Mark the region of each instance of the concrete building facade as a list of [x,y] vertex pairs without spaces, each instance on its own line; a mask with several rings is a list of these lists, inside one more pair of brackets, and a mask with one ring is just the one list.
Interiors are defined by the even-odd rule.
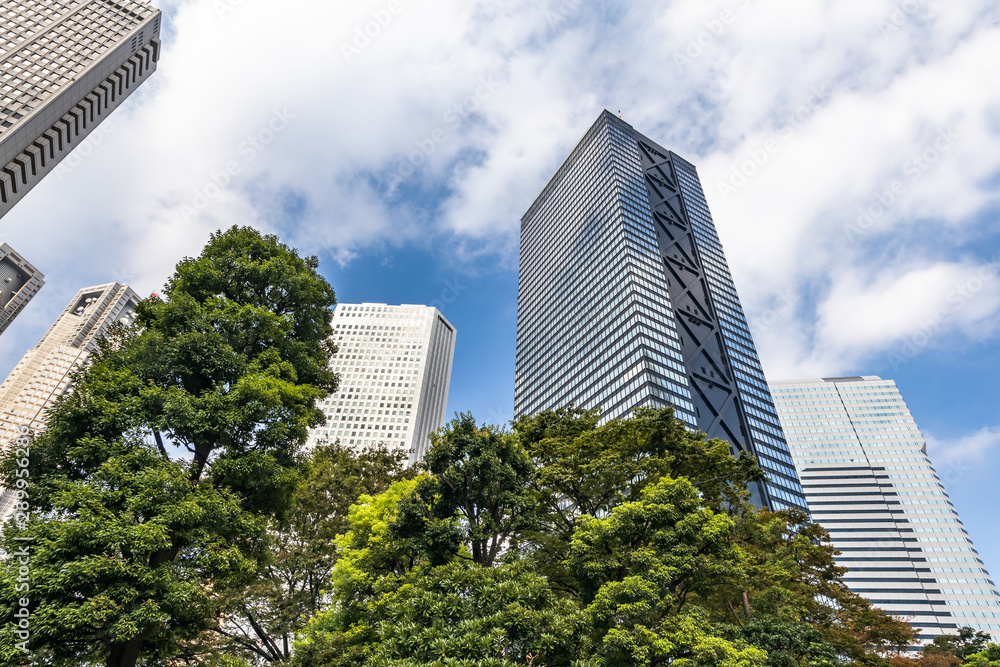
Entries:
[[515,416],[528,415],[573,404],[587,409],[600,409],[606,419],[624,417],[640,406],[674,407],[679,418],[712,437],[728,440],[733,451],[755,454],[770,478],[752,490],[758,506],[805,508],[805,500],[783,436],[753,340],[694,166],[605,110],[553,176],[521,220],[515,392]]
[[390,305],[375,303],[337,304],[333,315],[334,341],[339,349],[331,362],[333,369],[340,374],[340,389],[320,405],[327,416],[327,424],[311,431],[308,446],[323,441],[340,441],[342,445],[358,450],[384,444],[391,451],[408,452],[410,464],[421,460],[429,444],[428,435],[444,425],[456,337],[455,329],[436,308],[419,305]]
[[844,579],[850,588],[892,614],[909,619],[927,641],[941,634],[954,634],[959,627],[970,626],[1000,638],[1000,595],[926,452],[926,443],[895,382],[874,376],[772,382],[773,395],[814,521],[826,528],[840,553],[836,562],[850,570]]
[[0,243],[0,335],[4,332],[44,284],[44,275],[29,263],[6,243]]
[[[35,347],[28,351],[0,387],[0,448],[5,448],[18,438],[22,426],[35,433],[44,428],[48,410],[57,399],[69,391],[71,387],[70,374],[86,361],[109,327],[116,322],[131,323],[140,297],[129,287],[118,282],[81,289]],[[0,521],[7,520],[16,498],[5,490],[0,498]]]
[[155,70],[159,54],[160,11],[135,0],[21,0],[5,4],[0,32],[0,218],[76,147]]

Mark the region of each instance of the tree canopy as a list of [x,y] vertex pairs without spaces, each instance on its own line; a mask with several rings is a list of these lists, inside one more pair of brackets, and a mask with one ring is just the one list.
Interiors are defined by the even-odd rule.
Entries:
[[[315,272],[319,263],[252,229],[235,227],[213,235],[200,257],[181,260],[160,297],[154,295],[137,306],[135,324],[114,328],[73,378],[73,391],[56,402],[44,431],[31,445],[29,472],[32,515],[27,525],[6,524],[2,544],[8,554],[25,541],[31,541],[30,649],[54,666],[102,663],[115,667],[163,661],[214,624],[226,591],[253,581],[265,554],[267,520],[287,512],[298,478],[298,455],[309,428],[323,421],[316,401],[336,389],[337,381],[329,366],[333,288]],[[0,614],[10,620],[21,596],[14,589],[18,566],[8,558],[0,575]],[[3,659],[15,664],[23,660],[8,622],[0,631]],[[11,487],[17,464],[9,455],[3,465],[4,484]]]
[[749,504],[747,486],[765,475],[751,456],[733,457],[727,444],[687,430],[668,410],[641,409],[631,418],[602,423],[597,413],[569,408],[518,420],[510,431],[477,425],[471,415],[460,415],[435,436],[418,478],[396,483],[381,495],[363,496],[349,514],[349,531],[340,539],[331,606],[315,616],[300,636],[291,661],[297,666],[358,665],[497,667],[519,665],[629,666],[826,667],[843,664],[888,665],[885,657],[913,643],[910,626],[875,608],[843,586],[826,533],[802,513],[761,511]]

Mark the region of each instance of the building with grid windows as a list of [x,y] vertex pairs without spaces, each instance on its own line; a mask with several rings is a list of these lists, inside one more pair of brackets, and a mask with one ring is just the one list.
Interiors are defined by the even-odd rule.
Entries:
[[340,377],[339,389],[320,405],[327,416],[327,424],[310,432],[309,447],[321,441],[339,441],[342,445],[359,450],[383,444],[391,451],[409,452],[411,465],[421,460],[429,444],[428,435],[443,426],[445,421],[456,334],[454,327],[433,307],[414,305],[393,306],[375,303],[338,304],[333,315],[334,341],[339,349],[330,362]]
[[0,38],[0,218],[78,145],[155,70],[159,52],[160,11],[134,0],[22,0],[4,5]]
[[521,232],[515,390],[515,415],[527,415],[568,405],[601,409],[606,419],[624,417],[640,406],[675,406],[677,416],[693,427],[730,442],[734,452],[752,452],[769,474],[769,480],[753,490],[755,503],[773,508],[805,507],[805,500],[774,409],[768,386],[694,166],[605,110],[571,153],[521,219]]
[[6,243],[0,243],[0,334],[2,334],[44,284],[44,276]]
[[894,615],[908,617],[926,641],[942,634],[954,634],[959,627],[970,626],[1000,638],[1000,595],[926,453],[926,444],[894,381],[868,376],[771,383],[775,401],[814,521],[825,527],[840,553],[837,563],[850,569],[844,580],[853,590]]
[[[0,387],[0,448],[6,448],[19,437],[23,427],[35,433],[45,426],[46,412],[60,396],[70,390],[70,373],[84,363],[110,325],[120,321],[131,324],[140,297],[130,288],[117,282],[81,289],[33,350],[28,351]],[[16,496],[4,490],[0,498],[0,523],[7,519],[13,508]]]

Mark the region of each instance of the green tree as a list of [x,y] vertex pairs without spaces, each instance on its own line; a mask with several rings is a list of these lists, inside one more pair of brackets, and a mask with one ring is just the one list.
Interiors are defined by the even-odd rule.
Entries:
[[754,458],[744,453],[733,457],[728,443],[691,431],[675,417],[672,409],[641,408],[629,419],[613,420],[601,426],[599,413],[575,408],[565,408],[518,419],[514,424],[514,432],[537,468],[531,486],[537,507],[538,529],[525,531],[520,537],[528,550],[534,553],[537,566],[557,587],[571,595],[577,595],[579,586],[568,566],[570,545],[579,519],[584,516],[601,516],[622,503],[639,500],[645,488],[666,477],[687,479],[700,493],[707,506],[717,511],[728,511],[745,503],[747,485],[763,480],[764,474]]
[[[329,368],[333,290],[316,272],[317,262],[249,228],[234,228],[214,234],[200,257],[180,261],[161,298],[152,297],[138,305],[135,325],[113,330],[74,379],[74,391],[56,403],[45,431],[32,444],[30,462],[32,520],[24,525],[7,524],[3,537],[4,550],[11,554],[19,538],[32,540],[31,647],[49,653],[51,665],[78,665],[100,661],[111,667],[161,660],[210,627],[226,591],[253,580],[263,549],[267,519],[286,512],[297,480],[297,454],[309,428],[324,421],[315,403],[336,388],[336,377]],[[20,596],[15,592],[16,562],[8,558],[0,575],[0,615],[9,621]],[[5,485],[11,486],[16,463],[8,456],[3,467]],[[15,638],[5,629],[0,631],[5,646]],[[5,649],[13,661],[18,660],[15,649]]]
[[741,638],[751,645],[767,652],[767,667],[836,667],[841,664],[836,648],[830,644],[818,629],[806,623],[785,620],[762,614],[739,628],[733,628],[729,635]]
[[[646,486],[637,500],[614,506],[605,518],[581,517],[572,538],[570,563],[580,585],[581,601],[590,624],[588,648],[601,665],[663,665],[679,660],[697,660],[699,648],[711,632],[704,610],[689,607],[689,602],[706,578],[724,577],[738,566],[739,555],[732,542],[733,519],[710,509],[695,486],[686,479],[660,478],[656,483]],[[766,654],[739,642],[733,643],[716,636],[711,643],[725,654],[724,660],[745,660],[752,664],[762,663]]]
[[295,634],[302,630],[308,620],[328,605],[332,586],[332,572],[339,559],[335,538],[349,530],[348,516],[350,509],[362,496],[384,492],[396,480],[413,475],[413,471],[404,469],[405,455],[376,448],[356,453],[337,444],[319,444],[310,451],[305,462],[305,471],[293,495],[291,507],[283,517],[272,519],[269,526],[266,559],[258,569],[258,578],[246,589],[235,589],[229,594],[229,611],[215,630],[226,639],[220,643],[228,652],[271,663],[289,660]]
[[432,444],[420,466],[429,474],[418,486],[415,497],[403,506],[395,526],[398,535],[415,538],[421,535],[435,537],[441,521],[450,527],[456,518],[464,529],[460,537],[447,528],[439,539],[433,540],[425,546],[443,545],[443,551],[432,558],[433,564],[442,564],[458,553],[457,536],[467,546],[473,562],[488,567],[492,566],[512,537],[529,526],[533,519],[534,502],[529,487],[533,472],[532,463],[513,435],[492,427],[478,427],[471,414],[460,414],[440,432],[431,436]]
[[362,497],[349,513],[350,530],[337,540],[339,559],[333,573],[333,605],[313,618],[301,636],[292,663],[299,666],[363,665],[488,667],[507,664],[562,665],[568,655],[577,667],[681,666],[686,667],[834,667],[838,665],[887,665],[883,656],[912,641],[912,630],[845,588],[826,533],[802,513],[759,511],[749,504],[747,486],[764,476],[752,457],[733,457],[726,443],[691,433],[667,411],[642,410],[633,418],[601,423],[596,413],[568,408],[517,421],[511,434],[478,425],[464,414],[435,438],[420,477],[392,485],[384,494]]
[[968,667],[1000,667],[1000,644],[990,643],[985,646],[983,650],[966,656],[963,664]]
[[775,640],[782,641],[780,635],[804,624],[821,634],[824,642],[833,648],[837,654],[859,661],[870,660],[904,650],[913,643],[914,633],[909,625],[872,606],[868,600],[850,591],[840,579],[847,569],[836,565],[834,549],[825,530],[817,524],[810,522],[805,512],[788,510],[774,513],[743,505],[739,512],[732,513],[735,529],[733,534],[734,546],[739,551],[739,565],[728,572],[714,574],[699,590],[700,604],[713,611],[713,620],[734,623],[741,627],[760,627],[760,622],[781,630]]
[[964,661],[968,656],[980,653],[986,650],[990,635],[982,631],[978,631],[971,627],[966,626],[958,629],[956,635],[942,635],[934,638],[931,643],[925,646],[923,650],[923,656],[940,655],[953,655]]

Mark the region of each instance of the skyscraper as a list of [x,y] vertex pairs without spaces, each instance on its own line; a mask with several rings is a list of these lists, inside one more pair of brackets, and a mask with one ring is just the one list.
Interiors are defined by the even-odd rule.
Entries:
[[410,464],[419,461],[428,447],[428,435],[444,425],[456,335],[455,329],[436,308],[418,305],[393,306],[376,303],[338,304],[333,317],[334,341],[340,348],[330,363],[340,375],[340,388],[320,406],[327,415],[327,424],[311,431],[308,445],[313,445],[321,440],[334,441],[358,450],[383,443],[392,451],[410,452]]
[[159,54],[160,11],[134,0],[25,0],[5,4],[0,39],[0,186],[0,218],[70,152],[155,70]]
[[758,505],[805,508],[805,502],[771,399],[769,389],[694,166],[641,134],[605,110],[554,175],[522,219],[518,307],[515,415],[528,415],[574,403],[585,408],[600,408],[606,418],[624,417],[640,406],[675,406],[677,416],[693,427],[730,442],[733,450],[754,453],[770,477],[753,492]]
[[1000,638],[1000,595],[927,455],[925,441],[894,382],[871,376],[773,382],[774,397],[814,520],[826,528],[840,553],[836,561],[851,570],[843,580],[855,591],[892,614],[911,618],[925,639],[956,632],[957,627],[970,626]]
[[[36,432],[45,426],[46,412],[56,400],[70,389],[70,374],[86,360],[110,325],[121,320],[130,324],[134,317],[134,310],[140,299],[132,289],[122,284],[112,283],[86,288],[80,291],[42,338],[35,348],[29,351],[0,386],[0,448],[5,448],[17,438],[21,426]],[[16,497],[4,491],[0,499],[0,522],[7,520]]]
[[1,243],[0,248],[0,335],[4,332],[14,319],[44,284],[44,276],[6,243]]

